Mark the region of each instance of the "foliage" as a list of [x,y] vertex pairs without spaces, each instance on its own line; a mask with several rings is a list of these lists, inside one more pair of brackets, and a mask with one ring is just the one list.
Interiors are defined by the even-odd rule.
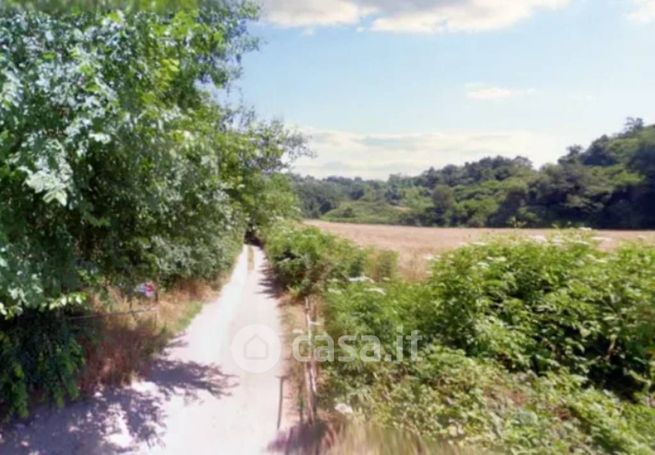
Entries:
[[299,296],[321,293],[332,283],[345,283],[361,280],[387,281],[397,276],[397,253],[389,251],[382,251],[360,248],[350,242],[312,227],[305,227],[293,222],[281,222],[270,226],[264,232],[265,249],[279,283],[295,292]]
[[404,211],[398,207],[394,206],[382,201],[358,200],[360,201],[349,202],[343,203],[338,207],[324,214],[322,218],[329,221],[368,224],[399,224],[403,219]]
[[399,255],[397,252],[388,250],[380,250],[371,248],[366,250],[366,268],[365,266],[366,275],[376,282],[392,280],[398,277],[398,263]]
[[554,225],[608,228],[655,228],[655,126],[644,126],[640,119],[629,119],[625,131],[611,137],[604,136],[593,142],[586,151],[575,145],[557,163],[535,170],[527,159],[519,157],[512,159],[500,157],[486,158],[460,166],[449,165],[441,169],[432,168],[415,177],[391,175],[386,182],[332,177],[323,180],[294,176],[293,181],[305,216],[343,222],[401,224],[428,226],[511,227],[516,226],[550,227]]
[[[366,421],[407,430],[434,440],[469,449],[522,453],[651,453],[655,448],[655,413],[653,409],[655,334],[655,249],[639,244],[625,245],[613,253],[600,251],[584,231],[560,232],[549,238],[499,240],[463,247],[436,260],[430,279],[419,284],[386,279],[324,280],[322,314],[327,332],[336,343],[335,359],[345,356],[352,360],[323,362],[322,393],[324,404],[347,403]],[[312,256],[306,264],[325,264],[334,249],[325,246],[329,240],[314,229],[287,230],[273,243],[284,241],[291,265],[303,263],[298,258]],[[367,350],[369,341],[361,335],[373,335],[381,341],[381,359],[390,353],[395,360],[372,362],[350,354]],[[398,336],[419,331],[418,358],[412,361],[410,344],[403,342],[398,359]],[[280,277],[294,269],[274,247],[269,253]],[[336,342],[343,335],[356,336],[345,345]]]
[[27,416],[31,394],[36,390],[43,394],[43,398],[49,399],[62,406],[66,397],[77,397],[79,393],[76,383],[76,374],[84,362],[84,353],[79,340],[85,334],[80,332],[80,328],[71,322],[58,311],[46,312],[32,310],[12,321],[0,320],[0,381],[1,413],[8,415],[17,414],[23,417]]
[[[150,279],[164,286],[185,278],[210,278],[228,269],[249,225],[265,224],[270,216],[286,213],[292,195],[279,173],[295,155],[305,153],[302,139],[278,123],[262,124],[251,114],[220,107],[210,94],[225,87],[238,74],[241,55],[254,47],[244,28],[255,10],[248,4],[193,1],[174,11],[158,9],[168,2],[154,2],[155,9],[123,11],[113,8],[117,2],[105,2],[97,8],[57,8],[67,2],[34,2],[25,7],[0,6],[0,178],[0,305],[3,366],[20,365],[27,372],[29,362],[13,346],[57,339],[57,354],[48,357],[51,369],[68,373],[48,376],[39,368],[21,384],[17,375],[3,386],[27,391],[58,386],[72,391],[73,371],[79,368],[77,342],[72,331],[57,331],[54,324],[34,325],[34,330],[18,331],[31,316],[59,321],[67,314],[84,308],[88,294],[113,285],[129,295],[136,284]],[[25,392],[0,396],[0,402],[11,410],[25,410]]]
[[649,391],[655,378],[653,368],[655,345],[652,335],[655,324],[655,309],[652,304],[655,300],[655,249],[639,245],[623,247],[614,253],[599,252],[590,240],[578,235],[559,235],[548,241],[527,241],[500,242],[463,248],[445,256],[435,265],[430,283],[436,299],[441,302],[439,317],[427,333],[436,333],[443,343],[465,351],[468,355],[494,358],[513,370],[531,370],[538,373],[566,368],[576,374],[585,376],[599,385],[629,394],[644,390]]
[[[362,385],[357,382],[358,375],[329,367],[329,381],[348,384],[350,402],[370,419],[383,425],[403,429],[463,448],[476,449],[473,453],[485,452],[546,454],[551,453],[652,453],[655,441],[651,432],[655,418],[653,408],[645,404],[622,400],[610,393],[586,386],[581,378],[563,372],[539,376],[529,373],[511,373],[493,361],[468,357],[462,352],[436,345],[424,349],[420,362],[386,365],[375,372],[375,381]],[[354,391],[351,384],[358,384]]]
[[304,296],[324,290],[328,283],[334,280],[344,282],[352,278],[360,277],[364,272],[366,257],[364,250],[358,248],[349,242],[323,232],[317,228],[303,228],[289,223],[281,223],[271,228],[265,235],[265,248],[279,282],[284,286],[293,289],[296,294]]
[[[290,175],[295,192],[297,193],[303,215],[310,218],[318,218],[322,215],[338,207],[341,202],[347,199],[355,198],[354,190],[348,191],[348,188],[339,181],[334,181],[330,178],[323,180],[316,179],[310,176],[304,177]],[[348,178],[345,182],[351,182]],[[354,186],[357,183],[352,182]]]

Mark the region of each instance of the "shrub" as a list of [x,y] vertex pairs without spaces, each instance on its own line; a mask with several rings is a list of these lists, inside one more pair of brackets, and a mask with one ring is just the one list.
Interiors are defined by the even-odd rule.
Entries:
[[[628,244],[611,253],[599,251],[591,240],[580,234],[559,234],[548,240],[502,240],[468,246],[444,255],[434,266],[432,277],[424,283],[382,282],[335,283],[324,294],[325,329],[335,340],[344,335],[374,335],[380,339],[383,353],[396,353],[396,335],[421,332],[418,361],[411,361],[406,343],[402,362],[324,362],[323,400],[327,405],[346,401],[368,420],[470,448],[517,453],[651,453],[655,447],[655,410],[652,406],[654,352],[655,248]],[[366,346],[361,337],[346,348],[337,343],[336,358]]]
[[346,283],[349,279],[363,276],[366,260],[366,255],[365,251],[346,241],[312,227],[302,227],[290,224],[280,224],[268,230],[265,234],[265,246],[267,253],[277,277],[281,284],[294,290],[299,296],[304,296],[324,290],[329,282],[334,280]]
[[61,312],[44,312],[31,310],[16,320],[0,322],[0,390],[0,409],[7,417],[17,414],[22,417],[27,416],[30,402],[39,394],[40,398],[52,400],[61,406],[66,398],[78,397],[77,374],[84,362],[84,352],[79,341],[83,334],[80,328],[69,321]]
[[349,399],[360,412],[364,412],[375,421],[391,427],[400,428],[461,447],[476,447],[501,453],[652,453],[655,439],[649,430],[655,421],[655,413],[651,407],[622,400],[613,394],[586,387],[580,378],[562,372],[539,377],[529,373],[510,373],[496,362],[468,357],[462,352],[434,345],[422,352],[422,361],[411,364],[393,365],[379,371],[375,382],[352,393]]
[[652,335],[655,331],[654,303],[655,299],[655,249],[642,246],[626,246],[613,253],[600,252],[587,238],[561,236],[545,242],[519,240],[494,242],[484,245],[466,247],[446,255],[435,264],[430,284],[441,304],[439,316],[434,319],[433,333],[437,333],[444,343],[464,350],[469,355],[495,358],[511,369],[532,370],[539,373],[564,367],[592,379],[601,386],[632,393],[650,387],[654,378],[651,367],[655,345]]
[[398,262],[399,254],[394,251],[387,250],[367,249],[366,275],[375,281],[379,282],[380,281],[397,279],[398,274]]

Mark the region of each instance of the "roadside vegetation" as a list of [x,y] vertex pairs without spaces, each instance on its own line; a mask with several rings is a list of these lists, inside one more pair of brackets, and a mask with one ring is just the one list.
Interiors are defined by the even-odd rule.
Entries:
[[128,297],[116,289],[110,290],[111,296],[109,301],[104,301],[94,296],[85,312],[71,318],[71,322],[86,329],[89,334],[88,338],[80,340],[84,350],[84,363],[76,379],[76,384],[82,396],[92,394],[100,388],[126,385],[139,376],[147,373],[153,359],[175,335],[184,330],[201,310],[204,303],[217,296],[217,292],[221,284],[221,280],[210,282],[198,279],[177,283],[160,294],[159,299],[155,302],[149,299]]
[[[326,333],[335,340],[342,335],[375,335],[381,340],[384,353],[396,353],[398,333],[420,332],[419,357],[412,361],[408,345],[402,362],[326,362],[321,364],[321,399],[326,411],[346,405],[354,410],[348,421],[403,430],[439,446],[460,450],[487,450],[517,453],[651,453],[655,448],[654,368],[655,334],[655,247],[628,243],[611,252],[601,251],[585,231],[556,231],[547,239],[507,238],[469,245],[447,253],[434,260],[429,277],[421,282],[406,282],[387,271],[373,279],[365,266],[368,253],[355,245],[312,228],[279,225],[266,236],[267,251],[280,280],[296,292],[310,292],[321,301],[321,313]],[[320,277],[315,287],[306,287],[307,277]],[[337,345],[335,358],[349,353]],[[350,349],[366,349],[360,340]]]
[[401,224],[410,226],[521,227],[583,226],[606,229],[649,229],[655,226],[655,126],[647,126],[639,119],[629,119],[622,133],[596,139],[586,150],[574,145],[558,162],[535,169],[527,158],[490,157],[460,166],[450,165],[440,169],[432,168],[415,177],[393,175],[386,181],[363,180],[359,178],[331,177],[325,179],[291,176],[305,217],[352,223]]
[[[277,172],[295,155],[304,151],[301,139],[276,123],[261,123],[250,113],[218,105],[212,93],[227,87],[238,74],[241,55],[256,46],[246,32],[246,23],[256,16],[251,4],[212,2],[75,2],[40,1],[3,3],[0,12],[0,285],[0,409],[5,416],[26,416],[31,402],[38,398],[59,403],[79,395],[79,383],[86,367],[95,368],[115,327],[93,314],[119,311],[134,300],[137,285],[152,281],[162,294],[183,284],[211,280],[228,271],[249,227],[265,225],[268,220],[291,211],[293,198]],[[173,322],[190,318],[184,311],[169,319]]]

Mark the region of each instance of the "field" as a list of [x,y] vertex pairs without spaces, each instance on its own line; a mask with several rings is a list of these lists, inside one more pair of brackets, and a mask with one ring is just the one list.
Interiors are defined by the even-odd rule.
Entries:
[[[399,264],[404,276],[411,278],[419,278],[423,276],[428,261],[433,256],[469,243],[479,241],[495,236],[509,236],[516,235],[530,237],[551,235],[557,231],[553,229],[505,229],[483,228],[429,228],[400,226],[336,223],[308,219],[306,223],[350,240],[365,248],[370,246],[399,252]],[[655,245],[655,231],[592,231],[592,235],[600,242],[601,248],[609,250],[618,246],[621,242],[642,240]]]

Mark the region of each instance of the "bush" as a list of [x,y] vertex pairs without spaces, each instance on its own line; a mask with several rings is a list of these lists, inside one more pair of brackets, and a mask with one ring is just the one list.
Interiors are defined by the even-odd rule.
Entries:
[[402,210],[383,201],[377,200],[359,200],[344,204],[324,214],[321,218],[333,222],[363,223],[368,224],[399,224],[404,214]]
[[514,370],[532,370],[539,373],[564,367],[577,374],[587,376],[599,385],[631,394],[651,387],[654,378],[652,366],[655,343],[651,334],[655,332],[655,286],[655,249],[642,246],[626,246],[613,253],[600,252],[585,236],[561,236],[545,242],[516,240],[466,247],[446,255],[435,264],[430,284],[442,307],[432,329],[444,343],[464,350],[470,356],[495,358]]
[[349,242],[323,232],[319,228],[297,226],[290,224],[279,224],[268,230],[265,234],[265,248],[279,282],[284,286],[290,288],[301,297],[324,290],[330,281],[346,282],[350,279],[362,276],[364,272],[366,261],[366,253]]
[[[405,429],[431,438],[472,448],[523,453],[651,453],[655,449],[653,396],[655,271],[655,248],[629,244],[611,253],[599,251],[592,240],[581,234],[559,234],[548,240],[506,240],[468,246],[447,254],[435,263],[431,278],[424,283],[382,282],[335,283],[324,294],[325,329],[335,340],[344,335],[374,335],[380,339],[383,353],[395,353],[397,333],[421,332],[418,361],[411,361],[406,344],[402,362],[324,362],[323,398],[328,405],[345,401],[373,422]],[[365,347],[361,338],[346,349],[337,344],[335,358]]]
[[39,395],[43,399],[53,400],[57,405],[63,405],[65,398],[76,398],[79,393],[76,380],[78,372],[84,362],[84,351],[79,341],[83,334],[80,328],[69,321],[63,314],[56,312],[44,312],[31,310],[16,320],[0,322],[0,390],[0,411],[7,416],[17,414],[22,417],[27,417],[30,402]]
[[[564,373],[546,375],[539,377],[529,373],[510,373],[494,361],[468,357],[462,352],[434,345],[424,351],[420,362],[386,366],[377,371],[376,381],[345,396],[361,412],[365,412],[369,419],[393,428],[399,428],[460,447],[477,448],[475,452],[522,453],[652,453],[655,439],[649,430],[655,421],[655,411],[649,406],[622,400],[612,394],[584,386],[580,378]],[[330,369],[330,380],[351,381],[353,376],[337,379],[343,372]]]
[[398,262],[399,254],[394,251],[386,250],[368,249],[367,253],[366,274],[372,279],[377,282],[387,280],[393,280],[397,278],[398,272]]

